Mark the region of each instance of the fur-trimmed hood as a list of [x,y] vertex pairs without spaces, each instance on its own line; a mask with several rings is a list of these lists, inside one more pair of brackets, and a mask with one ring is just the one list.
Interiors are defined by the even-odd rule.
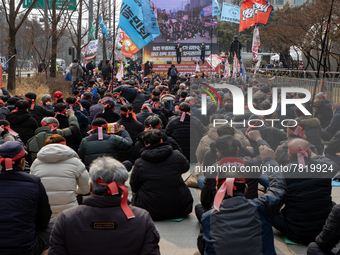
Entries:
[[301,117],[296,119],[300,121],[305,125],[311,127],[316,127],[320,126],[320,122],[318,118],[308,117]]

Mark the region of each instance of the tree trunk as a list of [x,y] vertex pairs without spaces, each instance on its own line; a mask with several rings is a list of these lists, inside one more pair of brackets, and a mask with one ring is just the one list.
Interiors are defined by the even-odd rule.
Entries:
[[105,60],[109,59],[107,58],[106,43],[106,39],[104,34],[102,35],[103,41],[103,45],[102,43],[103,49],[103,59]]
[[7,89],[10,90],[14,91],[16,87],[16,78],[15,74],[16,68],[15,69],[16,63],[16,41],[15,20],[15,14],[14,16],[15,8],[15,1],[13,0],[10,2],[9,29],[9,37],[8,54],[8,58],[10,59],[8,63],[8,82]]
[[57,25],[56,6],[56,0],[53,0],[52,3],[52,42],[51,49],[52,51],[51,58],[50,77],[56,77],[56,66],[57,48],[58,43],[57,40]]
[[80,61],[81,57],[81,52],[82,42],[81,44],[82,36],[82,0],[79,0],[79,9],[77,25],[77,43],[76,47],[77,53],[77,57]]

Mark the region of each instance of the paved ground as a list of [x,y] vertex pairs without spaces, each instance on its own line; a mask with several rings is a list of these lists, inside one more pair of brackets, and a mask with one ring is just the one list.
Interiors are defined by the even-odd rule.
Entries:
[[[171,222],[165,221],[155,222],[156,227],[159,232],[161,237],[160,244],[161,255],[199,255],[196,242],[199,231],[199,225],[196,217],[193,210],[189,217],[180,222]],[[298,245],[287,245],[284,240],[282,235],[274,229],[274,240],[276,251],[278,255],[306,255],[306,251],[307,247]],[[332,194],[333,199],[336,203],[340,203],[340,187],[333,187]],[[200,193],[199,189],[190,188],[192,195],[194,199],[194,206],[199,202]],[[183,179],[187,179],[186,178],[190,173],[183,174]]]

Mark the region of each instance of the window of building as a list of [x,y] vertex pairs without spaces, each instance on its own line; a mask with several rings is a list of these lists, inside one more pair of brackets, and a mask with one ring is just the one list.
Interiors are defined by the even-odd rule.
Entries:
[[276,0],[276,4],[279,5],[284,5],[284,0]]
[[304,2],[304,0],[294,0],[294,4],[297,5],[302,5]]

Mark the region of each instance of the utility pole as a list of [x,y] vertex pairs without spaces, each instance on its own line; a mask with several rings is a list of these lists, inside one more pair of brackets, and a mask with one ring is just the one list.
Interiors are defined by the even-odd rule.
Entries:
[[[45,28],[45,37],[47,48],[49,44],[49,33],[48,16],[48,0],[44,0],[44,14],[45,20],[44,18]],[[43,60],[44,61],[44,65],[43,67],[45,70],[45,74],[46,82],[48,76],[47,71],[49,64],[47,60],[46,62],[46,55],[48,54],[45,54],[45,56]]]
[[115,63],[115,53],[114,55],[115,47],[115,42],[116,34],[115,30],[116,26],[115,22],[116,8],[116,0],[113,0],[114,7],[113,12],[113,29],[112,46],[112,60],[113,58],[112,63],[112,86],[113,84],[113,83],[115,76],[114,77],[115,73],[115,69],[114,71]]
[[89,7],[89,17],[88,15],[89,19],[89,27],[90,29],[92,22],[93,24],[93,0],[89,0],[88,2],[89,4],[88,9]]
[[[109,26],[109,39],[111,35],[111,17],[110,19],[111,15],[111,0],[109,0],[109,20],[108,18]],[[112,56],[109,58],[112,59]]]

